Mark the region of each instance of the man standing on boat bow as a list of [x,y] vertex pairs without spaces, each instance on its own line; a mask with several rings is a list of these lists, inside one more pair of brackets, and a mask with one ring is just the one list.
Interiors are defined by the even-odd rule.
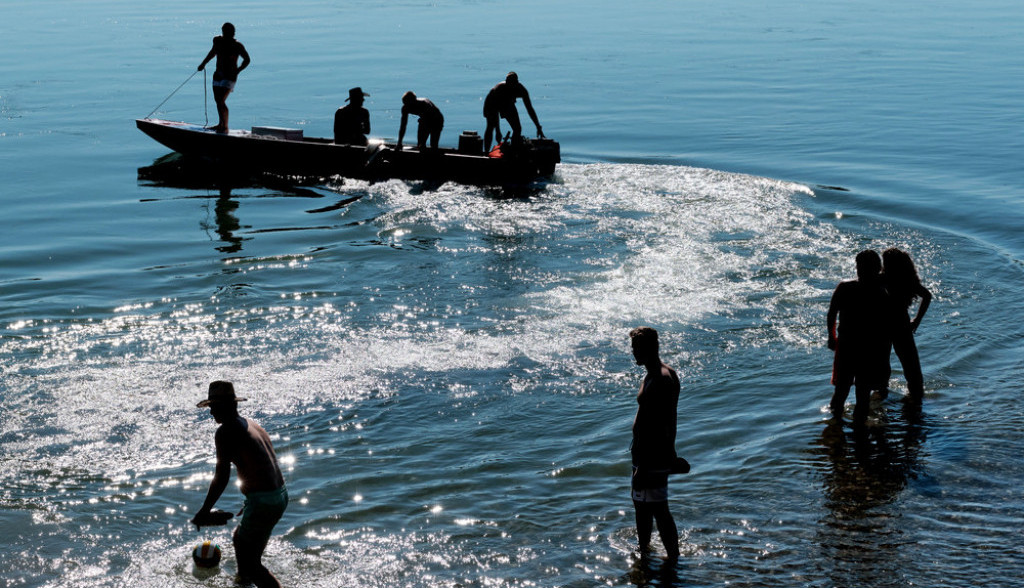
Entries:
[[[233,91],[239,73],[250,64],[250,57],[243,45],[234,38],[236,28],[228,21],[222,25],[222,36],[213,37],[213,46],[208,54],[196,70],[201,71],[210,60],[217,56],[216,68],[213,77],[212,88],[220,122],[212,129],[225,134],[228,130],[228,117],[229,113],[225,98]],[[238,58],[242,58],[242,64],[238,64]]]

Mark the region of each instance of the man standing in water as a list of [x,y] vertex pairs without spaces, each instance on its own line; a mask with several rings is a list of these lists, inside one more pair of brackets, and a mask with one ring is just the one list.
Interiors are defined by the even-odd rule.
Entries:
[[632,498],[634,505],[640,552],[649,550],[653,522],[657,522],[657,529],[670,561],[679,557],[678,531],[668,506],[668,477],[675,461],[675,444],[678,400],[680,385],[676,372],[660,360],[658,334],[654,328],[638,327],[629,332],[632,352],[637,364],[645,367],[647,372],[642,382],[637,399],[639,405],[632,428]]
[[484,102],[483,112],[486,122],[486,129],[484,134],[485,152],[490,152],[493,132],[495,142],[501,142],[500,118],[506,119],[512,130],[512,138],[513,144],[517,144],[522,138],[522,127],[516,106],[516,99],[521,98],[528,113],[536,127],[538,137],[543,138],[542,128],[533,107],[527,90],[519,81],[517,72],[508,72],[505,81],[497,83],[488,93]]
[[834,418],[841,419],[851,386],[855,386],[856,402],[853,418],[853,426],[864,426],[868,414],[871,392],[875,390],[886,391],[891,340],[889,322],[889,299],[880,277],[882,265],[880,255],[874,250],[864,250],[856,256],[857,279],[840,282],[832,295],[827,315],[828,347],[835,352],[832,382],[835,387],[830,406]]
[[266,431],[254,421],[240,416],[237,411],[237,403],[247,399],[236,397],[232,382],[216,381],[209,384],[208,399],[198,403],[198,407],[209,407],[210,413],[220,426],[215,433],[216,459],[215,473],[204,504],[191,521],[198,526],[223,524],[211,510],[228,485],[232,465],[234,463],[245,500],[241,520],[233,535],[233,542],[238,563],[239,575],[243,581],[255,583],[258,588],[282,586],[273,574],[263,566],[261,559],[274,527],[281,517],[288,503],[288,496],[272,444]]
[[[220,122],[212,129],[225,134],[228,130],[228,117],[229,113],[225,98],[233,91],[239,73],[250,64],[250,57],[243,45],[234,38],[235,32],[235,26],[229,22],[222,25],[222,36],[213,37],[213,46],[208,54],[196,70],[201,71],[210,60],[217,56],[216,68],[213,77],[212,87]],[[242,64],[238,64],[238,58],[242,58]]]

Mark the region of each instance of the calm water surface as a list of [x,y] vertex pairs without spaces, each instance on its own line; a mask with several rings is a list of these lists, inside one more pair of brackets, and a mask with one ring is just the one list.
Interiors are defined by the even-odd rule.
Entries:
[[[244,408],[272,433],[293,499],[264,560],[289,586],[1015,586],[1024,572],[1024,523],[1021,294],[1024,222],[1019,6],[1011,1],[831,4],[724,2],[445,2],[140,3],[43,1],[7,7],[0,72],[0,500],[0,586],[232,586],[236,568],[227,528],[196,531],[187,524],[210,484],[214,422],[195,405],[212,379],[230,379],[251,400]],[[198,122],[217,117],[195,68],[226,19],[254,58],[230,99],[232,126],[279,125],[329,136],[332,115],[353,85],[366,88],[374,135],[395,137],[401,93],[410,89],[437,102],[446,115],[445,144],[464,129],[482,130],[481,98],[510,68],[519,71],[548,135],[561,142],[564,160],[554,181],[515,197],[468,186],[265,178],[225,184],[177,163],[133,126],[184,82],[156,116]],[[927,391],[922,413],[906,410],[898,361],[887,400],[875,403],[867,439],[826,424],[831,358],[824,346],[827,299],[838,280],[851,277],[857,250],[906,247],[936,298],[918,334]],[[631,363],[626,332],[640,323],[662,330],[664,356],[683,376],[677,447],[695,469],[672,483],[672,504],[686,555],[676,566],[637,558],[628,483],[629,433],[641,371]],[[194,570],[188,553],[201,538],[219,541],[227,553],[219,571]],[[231,489],[218,506],[237,509],[242,497]]]

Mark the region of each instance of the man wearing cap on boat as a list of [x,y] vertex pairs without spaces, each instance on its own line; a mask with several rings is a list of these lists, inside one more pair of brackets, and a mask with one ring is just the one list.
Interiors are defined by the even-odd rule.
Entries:
[[364,99],[370,95],[364,93],[360,87],[354,87],[349,90],[349,97],[345,101],[350,103],[336,110],[334,122],[334,142],[338,144],[367,145],[367,135],[370,131],[369,111],[363,107]]
[[492,132],[496,143],[501,141],[500,118],[506,119],[512,130],[512,138],[513,144],[517,144],[522,139],[522,127],[516,106],[516,99],[521,98],[526,109],[536,128],[538,137],[543,138],[542,128],[525,87],[520,83],[516,72],[508,72],[505,81],[497,83],[488,93],[484,102],[483,113],[486,120],[486,129],[484,135],[484,143],[485,153],[490,151]]
[[239,576],[245,581],[254,583],[261,588],[265,586],[276,587],[282,586],[271,572],[263,566],[261,559],[274,526],[280,519],[288,503],[288,496],[272,444],[267,432],[253,420],[239,416],[237,409],[238,402],[248,400],[236,396],[232,382],[214,381],[209,385],[208,398],[196,405],[201,408],[209,407],[210,413],[219,425],[215,434],[216,460],[215,472],[205,502],[191,521],[198,526],[224,524],[227,520],[211,510],[228,485],[232,463],[236,469],[241,491],[246,496],[240,522],[232,536],[238,563]]

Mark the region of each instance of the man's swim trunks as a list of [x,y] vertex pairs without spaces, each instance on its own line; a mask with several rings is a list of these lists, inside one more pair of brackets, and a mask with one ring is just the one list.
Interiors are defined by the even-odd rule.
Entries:
[[241,521],[238,528],[240,534],[249,540],[262,544],[266,544],[270,537],[274,527],[284,513],[288,503],[288,493],[284,486],[276,490],[261,492],[250,492],[246,497],[243,508]]

